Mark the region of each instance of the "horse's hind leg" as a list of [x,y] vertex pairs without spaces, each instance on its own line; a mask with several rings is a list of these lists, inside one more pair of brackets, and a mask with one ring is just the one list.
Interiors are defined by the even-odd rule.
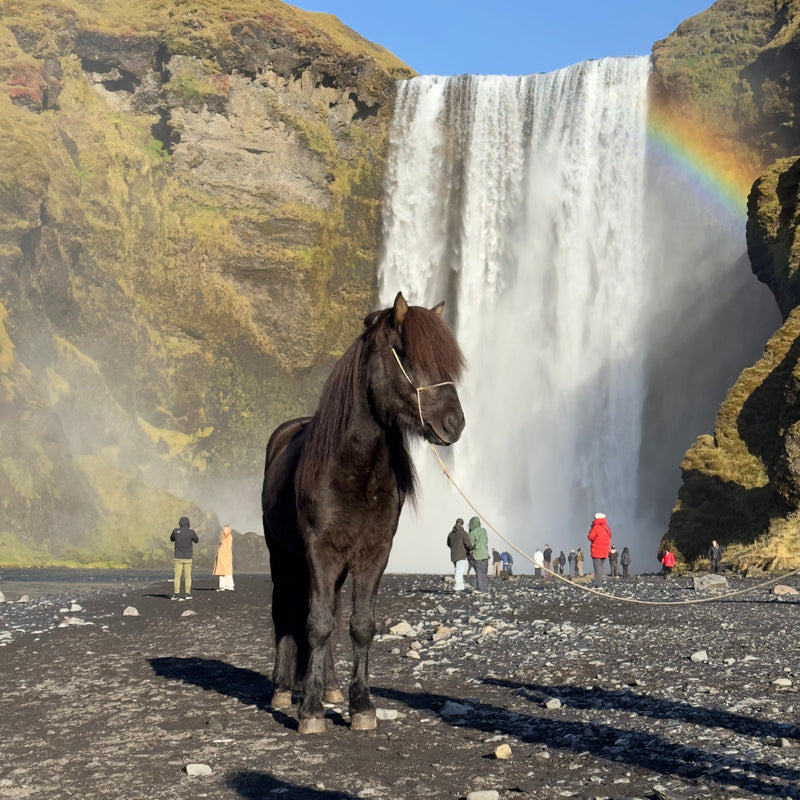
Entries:
[[300,572],[288,570],[292,574],[279,574],[273,571],[272,617],[275,633],[276,652],[273,673],[273,694],[271,702],[272,707],[278,709],[289,709],[292,703],[292,689],[296,682],[304,677],[308,654],[308,648],[305,629],[307,613],[307,593],[304,588],[307,584]]

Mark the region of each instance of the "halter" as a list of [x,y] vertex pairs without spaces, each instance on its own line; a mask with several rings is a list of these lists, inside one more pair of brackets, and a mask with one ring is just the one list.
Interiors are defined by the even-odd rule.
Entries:
[[437,388],[446,385],[451,385],[455,386],[454,382],[450,381],[446,381],[432,385],[417,387],[411,379],[404,368],[398,355],[394,347],[390,348],[394,356],[402,373],[413,389],[414,387],[417,397],[419,417],[421,424],[424,428],[425,424],[422,412],[421,403],[421,392],[428,389]]

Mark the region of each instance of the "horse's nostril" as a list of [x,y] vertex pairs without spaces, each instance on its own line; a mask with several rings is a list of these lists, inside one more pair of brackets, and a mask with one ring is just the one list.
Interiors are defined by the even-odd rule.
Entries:
[[460,432],[463,428],[464,423],[462,415],[454,412],[445,417],[445,429],[450,433],[455,433]]

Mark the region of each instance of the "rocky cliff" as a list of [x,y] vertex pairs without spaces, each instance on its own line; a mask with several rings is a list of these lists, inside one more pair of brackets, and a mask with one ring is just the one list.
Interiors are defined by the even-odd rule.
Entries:
[[187,513],[200,533],[215,539],[223,513],[252,504],[246,518],[258,519],[258,480],[268,433],[280,420],[306,412],[333,360],[348,345],[375,297],[383,164],[396,79],[413,74],[404,64],[326,15],[306,13],[274,0],[198,1],[188,5],[152,0],[131,4],[21,0],[4,6],[0,20],[0,315],[0,557],[4,564],[82,563],[147,566],[170,554],[164,540],[180,515]]
[[786,321],[766,346],[763,358],[742,373],[720,408],[713,434],[700,435],[681,463],[683,482],[662,546],[672,545],[686,561],[695,562],[706,556],[712,538],[726,547],[726,560],[739,567],[792,568],[800,567],[800,288],[798,284],[798,187],[800,144],[800,3],[721,0],[707,11],[682,24],[674,34],[654,47],[654,88],[658,102],[679,109],[691,123],[698,121],[720,137],[721,145],[764,170],[754,183],[748,199],[747,245],[753,273],[771,289]]

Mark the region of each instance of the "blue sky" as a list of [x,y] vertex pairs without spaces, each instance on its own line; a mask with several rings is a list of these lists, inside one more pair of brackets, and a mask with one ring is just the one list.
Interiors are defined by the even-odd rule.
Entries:
[[465,73],[514,75],[552,71],[584,60],[613,56],[648,55],[654,42],[667,36],[685,19],[709,8],[712,0],[623,0],[608,2],[597,0],[479,0],[407,0],[402,3],[389,3],[379,0],[295,0],[294,4],[306,10],[331,13],[364,37],[385,47],[419,73],[446,75]]

